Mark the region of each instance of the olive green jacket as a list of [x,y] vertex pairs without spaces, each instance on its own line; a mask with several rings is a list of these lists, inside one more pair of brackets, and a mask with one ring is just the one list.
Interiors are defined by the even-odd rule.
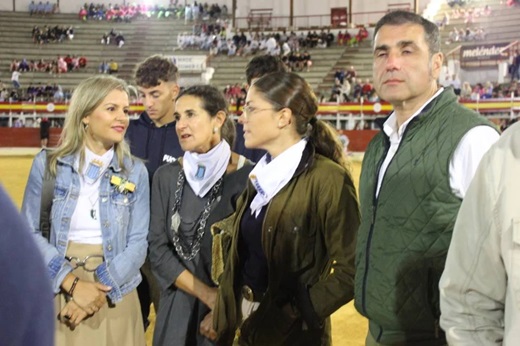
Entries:
[[[220,285],[214,315],[214,327],[217,332],[219,345],[231,345],[240,326],[239,345],[271,346],[280,345],[330,345],[330,315],[353,298],[355,244],[356,234],[360,219],[355,188],[350,175],[341,167],[332,161],[314,152],[312,145],[308,144],[293,178],[269,203],[264,220],[262,232],[262,242],[268,263],[268,288],[258,308],[240,327],[242,318],[240,310],[240,267],[238,255],[238,231],[243,212],[249,212],[249,206],[255,192],[250,182],[238,201],[236,213],[220,224],[232,237],[231,248],[222,274],[219,278]],[[281,308],[290,303],[296,308],[297,317],[291,317]]]

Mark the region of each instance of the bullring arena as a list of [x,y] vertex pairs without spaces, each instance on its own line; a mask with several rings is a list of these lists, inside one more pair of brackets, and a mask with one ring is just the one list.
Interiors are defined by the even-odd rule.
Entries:
[[[13,4],[0,4],[0,28],[2,32],[0,56],[0,181],[19,208],[32,160],[40,148],[39,126],[43,117],[51,121],[49,148],[57,145],[71,92],[81,80],[104,71],[104,63],[118,62],[113,74],[132,84],[135,65],[154,53],[172,57],[179,67],[181,87],[199,83],[209,83],[226,92],[230,105],[230,112],[237,117],[241,112],[240,90],[245,83],[244,69],[251,56],[267,52],[249,52],[236,46],[233,54],[225,48],[213,55],[203,44],[204,30],[213,25],[224,31],[224,41],[243,31],[250,39],[254,34],[271,35],[294,31],[297,37],[311,31],[332,33],[334,37],[327,42],[327,35],[316,39],[318,43],[298,43],[312,55],[312,67],[295,71],[309,82],[320,100],[319,117],[330,122],[349,140],[350,168],[358,187],[363,151],[378,129],[373,120],[387,116],[393,109],[370,90],[364,91],[372,76],[372,55],[371,44],[374,23],[389,10],[402,9],[421,13],[442,27],[442,49],[448,59],[439,83],[460,90],[460,103],[486,116],[503,129],[516,120],[520,108],[519,87],[508,72],[517,55],[520,8],[512,1],[485,0],[472,2],[471,7],[482,9],[478,16],[457,13],[446,1],[372,1],[370,6],[359,0],[350,0],[347,7],[335,7],[335,1],[326,1],[330,8],[318,9],[301,5],[299,1],[263,1],[261,6],[253,1],[216,1],[220,6],[227,5],[228,12],[187,18],[183,1],[175,1],[176,6],[158,1],[146,11],[129,16],[91,18],[88,14],[78,17],[78,10],[84,4],[77,1],[56,4],[52,10],[34,8],[31,14],[29,0],[13,0]],[[332,315],[332,332],[334,345],[364,345],[368,322],[358,314],[351,302]],[[73,38],[43,39],[30,34],[36,25],[40,28],[60,26],[73,28]],[[465,49],[481,49],[497,46],[502,53],[473,59],[463,54]],[[356,80],[347,93],[337,83],[338,75],[343,79],[351,67],[356,71]],[[70,65],[63,71],[59,71],[59,60],[66,56],[86,58],[85,66]],[[103,36],[112,31],[124,35],[124,45],[101,43]],[[14,60],[18,64],[24,60],[28,65],[17,77],[19,88],[11,82]],[[130,113],[136,118],[144,109],[135,92]],[[453,33],[469,27],[477,31],[471,39]],[[147,332],[147,345],[151,344],[155,316],[152,312],[151,324]],[[356,40],[349,41],[337,39],[346,32]],[[367,29],[367,37],[358,37],[361,27]],[[39,60],[48,65],[38,67]],[[465,81],[470,89],[464,91]],[[484,8],[493,13],[486,15]]]

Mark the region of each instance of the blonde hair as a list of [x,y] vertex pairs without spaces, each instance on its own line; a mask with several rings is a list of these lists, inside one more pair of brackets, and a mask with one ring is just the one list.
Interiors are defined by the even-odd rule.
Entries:
[[[85,126],[82,121],[85,117],[89,116],[113,90],[119,90],[129,94],[128,87],[125,81],[112,76],[102,75],[98,75],[83,80],[75,89],[72,96],[59,142],[58,147],[49,154],[49,172],[52,176],[56,176],[58,159],[69,155],[80,154],[80,170],[84,163],[84,154],[83,149],[85,145],[86,133]],[[114,144],[114,150],[117,156],[119,165],[123,170],[125,169],[123,161],[124,157],[131,157],[130,148],[124,139],[122,142]]]

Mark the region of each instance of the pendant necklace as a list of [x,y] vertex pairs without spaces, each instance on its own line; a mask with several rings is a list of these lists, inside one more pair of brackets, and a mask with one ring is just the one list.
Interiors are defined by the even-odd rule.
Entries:
[[91,196],[88,197],[89,202],[91,205],[90,213],[90,217],[94,220],[97,220],[97,210],[96,205],[99,199],[99,191],[96,190],[95,192],[97,195],[96,199],[92,203]]

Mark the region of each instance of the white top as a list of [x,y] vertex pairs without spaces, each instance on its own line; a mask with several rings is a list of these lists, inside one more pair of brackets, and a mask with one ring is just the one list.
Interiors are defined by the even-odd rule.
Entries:
[[[102,236],[99,206],[99,195],[101,177],[110,163],[114,154],[113,148],[102,156],[96,155],[85,147],[85,167],[80,172],[80,181],[81,185],[76,207],[72,215],[68,239],[71,241],[84,244],[102,244]],[[84,176],[88,168],[88,164],[94,159],[103,162],[97,177],[94,181],[86,180]],[[79,172],[79,156],[76,162],[76,167]]]
[[[478,166],[482,157],[487,151],[499,138],[499,133],[489,126],[483,125],[474,127],[465,134],[459,143],[450,161],[449,170],[450,186],[454,194],[459,198],[463,198]],[[407,126],[413,118],[417,117],[426,106],[441,93],[445,89],[441,88],[432,97],[405,122],[397,129],[397,116],[393,112],[383,125],[383,130],[389,138],[390,146],[384,161],[379,172],[376,193],[376,197],[378,196],[385,173],[392,159],[397,151]]]
[[11,78],[11,81],[16,81],[18,82],[19,80],[20,72],[16,71],[13,71]]

